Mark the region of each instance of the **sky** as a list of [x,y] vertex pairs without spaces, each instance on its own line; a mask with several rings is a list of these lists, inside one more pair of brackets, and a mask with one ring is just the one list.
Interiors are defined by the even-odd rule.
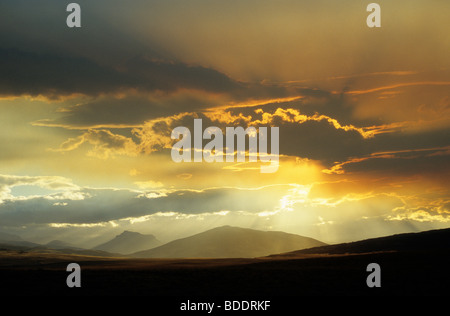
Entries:
[[[245,0],[97,1],[77,1],[81,9],[81,27],[69,28],[66,23],[68,1],[46,0],[37,2],[0,0],[0,232],[16,234],[27,240],[44,243],[57,239],[90,248],[127,230],[153,235],[165,242],[224,225],[289,232],[318,239],[328,243],[345,242],[399,233],[450,227],[450,34],[450,2],[444,0],[378,1],[381,9],[381,28],[369,28],[366,23],[368,1]],[[203,127],[216,126],[225,132],[226,127],[279,127],[279,167],[274,173],[260,173],[261,162],[173,162],[171,130],[181,125],[193,131],[195,118],[202,119]]]

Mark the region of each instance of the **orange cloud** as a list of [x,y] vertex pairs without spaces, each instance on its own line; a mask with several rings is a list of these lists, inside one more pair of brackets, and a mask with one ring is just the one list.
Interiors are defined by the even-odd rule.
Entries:
[[265,112],[261,109],[256,109],[254,113],[261,115],[263,119],[255,119],[253,120],[251,116],[245,116],[241,113],[238,115],[234,115],[227,111],[218,111],[211,113],[204,113],[207,117],[214,121],[218,121],[222,123],[230,123],[242,120],[246,122],[250,125],[271,125],[276,119],[280,119],[285,122],[302,124],[308,121],[326,121],[336,129],[341,129],[345,131],[355,131],[365,138],[370,138],[385,129],[382,127],[378,127],[373,126],[369,128],[360,128],[353,125],[343,125],[337,120],[326,115],[315,114],[311,116],[306,115],[295,109],[289,108],[285,109],[281,108],[277,108],[274,113]]
[[74,150],[78,148],[84,143],[88,143],[94,146],[93,149],[88,152],[88,155],[104,159],[108,158],[109,156],[117,154],[122,155],[128,155],[135,156],[139,151],[138,147],[131,138],[126,137],[122,135],[114,134],[108,130],[97,130],[91,129],[77,137],[69,139],[60,145],[59,149],[50,149],[53,151],[65,152]]
[[[352,95],[358,95],[376,92],[386,90],[395,89],[400,87],[419,86],[427,85],[436,86],[445,86],[450,85],[450,82],[443,81],[439,81],[433,82],[434,81],[430,81],[426,82],[419,82],[401,83],[388,86],[385,86],[379,87],[363,90],[356,90],[344,92],[347,94]],[[334,92],[339,94],[342,92]]]
[[410,154],[419,153],[430,152],[427,156],[435,156],[444,155],[448,154],[450,150],[450,145],[445,147],[425,148],[404,150],[390,151],[379,152],[373,153],[368,156],[362,157],[352,158],[344,162],[338,163],[334,165],[328,169],[323,169],[322,172],[328,174],[345,174],[343,167],[348,164],[356,163],[372,159],[389,159],[393,158],[400,159],[408,159],[417,158],[417,155],[400,155],[403,154]]

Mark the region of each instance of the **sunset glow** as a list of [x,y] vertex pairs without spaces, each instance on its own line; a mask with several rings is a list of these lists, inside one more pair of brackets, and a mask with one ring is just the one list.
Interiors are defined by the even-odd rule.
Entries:
[[[383,8],[383,27],[372,30],[365,25],[367,4],[356,1],[200,1],[133,1],[133,6],[121,1],[78,1],[83,9],[82,28],[72,30],[65,25],[65,3],[51,0],[41,1],[39,15],[24,0],[1,2],[0,12],[9,14],[0,19],[0,230],[42,243],[56,239],[67,240],[84,247],[93,246],[126,230],[155,235],[165,242],[224,225],[293,233],[331,243],[351,241],[397,233],[450,227],[450,31],[449,2],[416,0],[406,7],[391,1],[378,1]],[[204,128],[215,125],[225,133],[225,127],[279,127],[279,165],[275,173],[260,173],[261,162],[211,162],[173,162],[171,130],[182,125],[194,132],[194,119],[202,118]]]

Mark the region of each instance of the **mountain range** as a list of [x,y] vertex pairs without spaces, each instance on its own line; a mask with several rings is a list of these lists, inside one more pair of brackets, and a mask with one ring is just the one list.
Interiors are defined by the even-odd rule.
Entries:
[[266,256],[271,254],[292,251],[307,248],[321,246],[326,244],[314,239],[294,234],[274,231],[261,231],[252,229],[226,226],[222,226],[191,236],[179,239],[163,244],[154,236],[141,234],[137,232],[125,231],[112,239],[91,249],[82,249],[60,240],[54,240],[44,245],[29,243],[16,236],[5,234],[0,236],[1,248],[6,249],[12,247],[17,250],[40,252],[70,253],[112,257],[113,256],[122,257],[149,258],[248,258]]
[[445,251],[450,250],[450,228],[414,233],[406,233],[346,243],[328,245],[318,240],[298,235],[272,231],[264,231],[228,226],[222,226],[184,238],[179,239],[163,244],[152,235],[145,235],[135,232],[125,231],[109,241],[90,249],[82,249],[63,241],[55,240],[43,245],[25,241],[19,236],[0,232],[0,250],[10,250],[40,253],[57,253],[107,257],[152,258],[233,258],[282,257],[293,258],[311,254],[342,254],[351,253],[428,251],[432,250]]
[[[84,295],[147,295],[151,297],[192,297],[227,297],[231,294],[237,297],[289,297],[289,302],[296,294],[299,298],[314,295],[367,295],[371,297],[383,295],[413,295],[417,296],[448,295],[450,276],[447,272],[450,261],[450,228],[414,233],[400,234],[345,243],[328,245],[283,252],[282,248],[270,248],[275,240],[288,240],[288,234],[276,232],[266,232],[228,226],[215,228],[189,237],[179,239],[143,252],[127,255],[113,254],[99,250],[51,249],[44,245],[33,247],[6,245],[0,239],[0,274],[2,282],[0,294],[34,295],[39,292],[49,296],[64,293],[73,295],[74,289],[66,287],[64,272],[69,263],[78,262],[88,273],[87,281],[78,291]],[[237,251],[252,248],[258,249],[261,244],[279,253],[264,257],[244,258]],[[367,269],[372,262],[378,264],[381,270],[381,287],[370,287],[367,280],[375,274]],[[201,257],[206,259],[172,258],[151,259],[164,255],[169,257],[184,256],[192,258]],[[206,255],[219,256],[225,254],[234,258],[207,259]],[[2,236],[14,242],[20,242],[17,237]],[[50,242],[54,247],[62,244],[58,242]],[[266,235],[271,237],[271,241],[267,243]],[[136,258],[139,256],[150,257],[146,259]],[[259,251],[252,256],[260,256]],[[179,253],[171,254],[176,249]]]
[[12,234],[1,232],[0,233],[0,244],[4,244],[16,246],[21,247],[34,247],[39,246],[39,244],[23,240],[20,236]]
[[125,231],[108,242],[107,242],[97,246],[92,249],[96,250],[100,250],[108,252],[124,254],[130,254],[136,252],[153,248],[162,245],[162,244],[155,236],[151,235],[145,235],[137,232]]
[[134,257],[147,258],[246,258],[266,256],[271,254],[325,245],[324,243],[314,239],[298,235],[281,232],[271,231],[262,231],[245,228],[226,226],[222,226],[186,238],[178,239],[158,247],[152,249],[130,254]]

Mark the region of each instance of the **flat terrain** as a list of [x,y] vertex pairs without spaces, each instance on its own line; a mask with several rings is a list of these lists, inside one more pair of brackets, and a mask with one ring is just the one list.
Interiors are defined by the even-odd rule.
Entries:
[[[158,296],[193,299],[197,297],[212,298],[216,297],[249,299],[253,298],[268,299],[275,297],[298,297],[310,295],[449,295],[450,274],[448,268],[450,264],[450,251],[392,251],[352,254],[303,254],[247,259],[140,259],[93,257],[76,255],[27,253],[22,251],[2,250],[0,254],[0,294],[25,295],[143,295],[157,299]],[[81,267],[81,288],[67,288],[66,279],[70,272],[65,272],[69,262],[77,262]],[[367,264],[377,262],[381,267],[381,288],[367,288],[366,279],[369,274],[366,270]]]

